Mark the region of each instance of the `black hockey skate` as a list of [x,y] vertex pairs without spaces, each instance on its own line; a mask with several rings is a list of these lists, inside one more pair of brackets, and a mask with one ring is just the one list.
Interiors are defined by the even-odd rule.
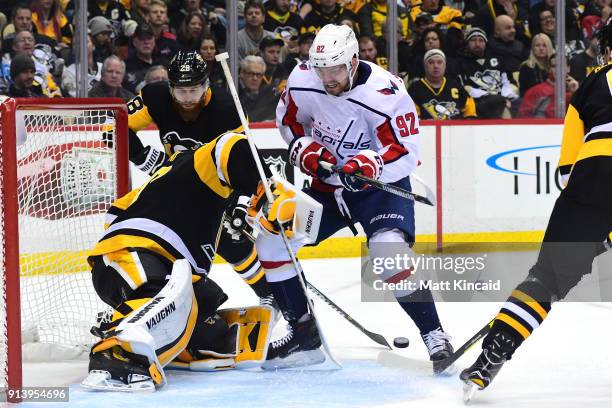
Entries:
[[308,319],[302,322],[290,322],[288,325],[288,333],[282,338],[271,343],[268,350],[266,360],[262,365],[263,370],[273,370],[277,369],[298,367],[319,364],[325,361],[325,356],[320,348],[322,344],[314,318],[309,315]]
[[433,363],[433,368],[434,374],[440,374],[443,370],[440,363],[444,360],[448,358],[453,354],[454,350],[450,342],[451,338],[447,333],[445,333],[441,327],[440,327],[421,336],[427,348],[430,355],[430,359]]
[[467,403],[471,400],[476,390],[482,390],[489,386],[511,354],[515,349],[515,341],[513,337],[507,334],[502,331],[495,334],[492,340],[488,346],[484,347],[482,352],[477,359],[472,365],[461,372],[460,379],[465,383],[464,388],[464,402]]

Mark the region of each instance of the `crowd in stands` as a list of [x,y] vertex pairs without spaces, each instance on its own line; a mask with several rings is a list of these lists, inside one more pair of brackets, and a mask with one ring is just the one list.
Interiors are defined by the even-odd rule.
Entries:
[[[565,79],[568,99],[597,63],[597,33],[612,11],[612,0],[565,0],[565,10],[556,10],[555,0],[399,0],[397,6],[398,70],[423,119],[554,117],[556,54],[564,55],[568,74]],[[215,55],[226,50],[228,21],[225,0],[87,0],[88,27],[88,95],[92,97],[118,97],[128,101],[148,83],[167,80],[167,65],[177,50],[197,50],[206,60],[212,86],[221,88],[227,85]],[[239,61],[239,93],[251,121],[273,120],[277,104],[291,70],[308,59],[308,52],[317,31],[327,23],[346,24],[352,28],[359,39],[360,58],[387,69],[387,0],[290,0],[240,1],[237,10],[239,25],[236,42]],[[67,97],[76,95],[75,41],[74,32],[75,0],[33,0],[22,2],[3,2],[0,6],[0,94],[18,97]],[[555,51],[555,21],[560,12],[565,16],[565,48]]]

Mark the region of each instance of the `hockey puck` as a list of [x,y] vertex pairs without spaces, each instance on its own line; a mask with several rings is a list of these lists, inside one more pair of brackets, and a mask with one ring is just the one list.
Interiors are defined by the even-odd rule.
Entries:
[[409,343],[409,339],[404,337],[396,337],[395,339],[394,337],[393,343],[396,348],[404,348],[408,347]]

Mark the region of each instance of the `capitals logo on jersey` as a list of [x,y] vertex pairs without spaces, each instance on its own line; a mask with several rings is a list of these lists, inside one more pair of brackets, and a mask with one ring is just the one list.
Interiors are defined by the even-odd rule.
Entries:
[[390,82],[390,86],[386,88],[379,89],[378,92],[384,95],[394,95],[399,89],[399,87],[392,81],[388,81]]
[[321,121],[314,120],[312,126],[312,134],[315,139],[317,139],[331,147],[340,159],[344,159],[345,157],[354,155],[356,151],[367,149],[370,149],[371,140],[362,133],[361,133],[356,141],[346,140],[348,134],[355,120],[351,120],[347,126],[343,129],[339,127],[334,128]]

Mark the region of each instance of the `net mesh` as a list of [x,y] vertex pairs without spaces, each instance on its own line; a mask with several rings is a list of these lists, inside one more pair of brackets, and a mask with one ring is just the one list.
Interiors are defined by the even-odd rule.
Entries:
[[48,108],[40,110],[17,110],[15,117],[17,132],[17,189],[19,212],[19,231],[22,339],[24,360],[50,360],[70,358],[87,352],[95,339],[88,331],[109,308],[96,297],[85,257],[102,235],[105,212],[114,200],[117,185],[116,156],[113,144],[116,134],[115,114],[113,110]]

